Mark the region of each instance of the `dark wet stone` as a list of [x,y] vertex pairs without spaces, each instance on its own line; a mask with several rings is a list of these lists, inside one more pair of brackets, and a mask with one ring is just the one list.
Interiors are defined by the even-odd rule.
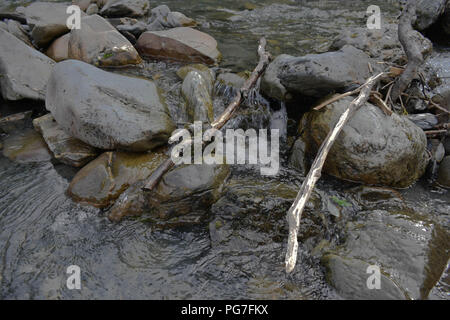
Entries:
[[304,142],[301,138],[300,138],[296,140],[292,149],[292,153],[289,160],[290,164],[291,165],[298,170],[301,174],[306,175],[307,171],[305,154],[306,152],[306,146]]
[[113,203],[120,195],[124,191],[130,186],[140,180],[147,178],[167,157],[160,153],[136,153],[114,152],[105,152],[96,159],[89,163],[76,174],[69,186],[68,193],[73,199],[79,202],[99,207],[105,207]]
[[[426,151],[426,136],[422,130],[404,117],[394,114],[388,118],[377,106],[367,103],[357,111],[344,128],[331,149],[324,166],[324,172],[344,180],[356,181],[368,184],[373,184],[404,188],[409,186],[422,176],[428,163],[428,157]],[[302,137],[306,144],[307,156],[314,157],[317,151],[330,130],[334,127],[343,112],[351,102],[353,98],[344,98],[338,102],[326,107],[320,111],[312,111],[304,115],[301,122],[303,133]]]

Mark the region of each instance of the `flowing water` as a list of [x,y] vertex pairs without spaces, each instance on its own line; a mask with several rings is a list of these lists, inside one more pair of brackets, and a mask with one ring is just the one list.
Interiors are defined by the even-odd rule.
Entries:
[[[358,214],[357,206],[351,206],[339,212],[346,218],[339,222],[332,213],[336,208],[331,205],[321,210],[309,209],[303,222],[299,264],[292,275],[286,277],[283,264],[288,230],[285,215],[303,179],[298,173],[284,167],[278,177],[271,179],[252,174],[245,168],[235,168],[222,198],[212,207],[208,220],[199,224],[169,226],[148,222],[144,218],[130,219],[113,225],[101,210],[76,204],[64,194],[75,171],[65,166],[47,162],[19,165],[0,155],[0,299],[26,298],[45,299],[95,298],[208,299],[264,298],[275,299],[332,299],[341,297],[326,283],[324,271],[318,259],[310,253],[320,239],[340,241],[339,226]],[[286,53],[300,55],[317,50],[341,30],[350,26],[365,24],[365,12],[369,4],[379,4],[389,20],[397,14],[397,8],[382,1],[257,1],[171,0],[158,2],[200,21],[202,30],[216,37],[223,56],[222,67],[235,71],[252,70],[257,60],[255,51],[259,37],[265,34],[272,54]],[[449,201],[448,192],[431,192],[425,180],[408,190],[401,191],[406,203],[420,213],[433,216],[444,226],[448,226]],[[352,186],[326,178],[319,185],[322,206],[326,199],[335,195],[354,203],[342,190]],[[71,264],[81,267],[82,290],[68,290],[66,286],[66,270]],[[20,2],[0,0],[0,9],[10,9]],[[16,104],[0,106],[1,114],[11,113]],[[176,106],[175,98],[167,94],[168,104]],[[161,83],[169,89],[172,83]]]

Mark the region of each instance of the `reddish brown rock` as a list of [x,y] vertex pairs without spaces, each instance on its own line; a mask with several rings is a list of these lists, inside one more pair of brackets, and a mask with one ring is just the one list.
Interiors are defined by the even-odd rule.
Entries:
[[210,64],[216,64],[220,59],[221,55],[217,48],[217,42],[214,38],[207,34],[188,27],[180,27],[162,31],[148,31],[143,33],[139,38],[136,46],[141,55],[157,59],[166,59],[187,62],[192,62]]

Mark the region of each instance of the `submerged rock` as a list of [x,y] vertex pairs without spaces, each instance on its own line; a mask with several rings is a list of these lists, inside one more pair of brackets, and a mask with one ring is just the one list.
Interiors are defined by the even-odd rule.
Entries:
[[21,132],[17,132],[7,137],[3,141],[3,155],[13,161],[21,163],[40,162],[50,161],[52,159],[52,155],[41,135],[32,129],[28,129]]
[[1,53],[0,58],[0,84],[2,96],[6,100],[18,100],[23,99],[44,100],[47,82],[54,64],[54,61],[38,51],[32,48],[11,34],[4,30],[0,29],[0,49]]
[[58,160],[65,164],[76,167],[80,167],[87,163],[98,155],[98,150],[77,139],[72,137],[59,127],[51,114],[48,114],[33,120],[33,124],[36,130],[41,133],[47,145],[52,152],[56,160]]
[[196,22],[192,19],[187,17],[183,14],[179,12],[171,12],[168,6],[164,5],[160,5],[151,10],[152,14],[148,22],[149,23],[148,28],[147,26],[148,31],[157,31],[179,27],[191,27],[196,26]]
[[111,25],[108,21],[97,15],[93,15],[82,18],[81,23],[84,27],[78,30],[75,29],[71,31],[68,43],[68,55],[70,59],[77,59],[98,66],[105,67],[109,67],[138,64],[142,62],[141,58],[131,43]]
[[[357,111],[344,128],[331,149],[324,166],[324,172],[345,180],[403,188],[408,187],[424,174],[428,161],[426,150],[426,136],[422,130],[404,117],[394,114],[388,117],[377,107],[367,102]],[[307,154],[313,158],[330,130],[334,127],[343,112],[351,102],[353,98],[345,98],[326,107],[320,111],[313,111],[304,115],[301,122],[302,129],[304,133],[302,137],[306,144]]]
[[70,183],[68,190],[68,194],[76,201],[98,207],[105,207],[113,203],[120,195],[124,191],[131,185],[140,180],[147,178],[166,158],[165,154],[153,152],[147,153],[105,152],[96,159],[89,163],[78,172]]
[[446,188],[450,188],[450,156],[446,156],[442,161],[439,168],[438,175],[438,180],[437,180],[440,185]]
[[20,7],[15,10],[25,15],[28,25],[32,26],[31,36],[35,44],[40,47],[45,47],[53,40],[62,35],[69,32],[69,29],[66,24],[67,20],[70,15],[66,13],[67,6],[66,4],[50,2],[34,2],[26,7]]
[[110,17],[140,17],[145,15],[148,13],[150,6],[148,0],[108,0],[103,6],[100,12],[102,15]]
[[132,151],[147,151],[167,142],[175,127],[168,113],[167,107],[161,99],[156,86],[152,81],[120,75],[104,71],[83,62],[74,60],[67,60],[57,64],[49,80],[46,101],[46,108],[50,111],[57,122],[66,132],[92,146],[104,149],[124,149]]
[[210,64],[214,64],[218,62],[220,58],[220,53],[217,48],[217,43],[214,38],[207,34],[188,27],[180,27],[168,30],[160,31],[148,31],[143,33],[139,38],[136,45],[140,53],[145,56],[157,59],[168,59],[180,61]]
[[[301,57],[295,57],[283,54],[277,57],[268,66],[261,83],[261,88],[265,94],[271,97],[282,101],[286,100],[288,93],[317,97],[321,97],[335,91],[341,90],[351,85],[364,83],[370,75],[369,66],[371,59],[362,51],[351,46],[344,46],[340,51],[317,54],[311,54]],[[375,67],[375,63],[371,64]]]
[[[401,210],[390,212],[383,210],[376,210],[360,213],[357,220],[347,224],[345,243],[335,251],[331,250],[323,259],[323,264],[327,267],[329,281],[345,299],[427,299],[428,295],[445,270],[449,256],[449,245],[450,235],[446,231],[414,212]],[[371,265],[378,266],[381,270],[381,290],[369,290],[367,285],[368,279],[373,272],[366,269]]]

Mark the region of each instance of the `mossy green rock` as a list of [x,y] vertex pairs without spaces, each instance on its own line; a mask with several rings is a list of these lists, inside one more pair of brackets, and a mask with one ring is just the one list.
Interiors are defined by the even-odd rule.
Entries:
[[[343,129],[330,151],[324,166],[324,172],[341,179],[365,183],[365,184],[380,185],[402,188],[408,187],[424,174],[428,161],[426,150],[426,137],[423,131],[406,118],[395,114],[387,116],[377,107],[367,102],[358,110]],[[332,130],[347,107],[352,102],[352,98],[345,98],[324,108],[320,111],[312,111],[304,115],[301,122],[301,127],[304,132],[302,138],[306,145],[307,156],[314,157],[328,133]]]

